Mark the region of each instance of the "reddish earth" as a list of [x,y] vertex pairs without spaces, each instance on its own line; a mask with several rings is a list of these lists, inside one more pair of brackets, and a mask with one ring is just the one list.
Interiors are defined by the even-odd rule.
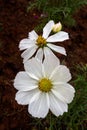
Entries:
[[[22,106],[17,104],[15,100],[15,95],[16,91],[13,86],[13,81],[16,75],[19,71],[23,70],[23,66],[22,62],[21,53],[18,48],[19,42],[23,38],[27,37],[29,31],[30,31],[40,22],[39,19],[34,17],[34,13],[36,13],[38,17],[39,16],[40,16],[37,12],[29,13],[31,12],[26,13],[26,9],[28,2],[28,0],[2,0],[4,1],[0,1],[0,130],[26,130],[31,129],[32,125],[30,125],[32,122],[33,118],[28,114],[27,110],[27,106]],[[70,40],[64,42],[60,45],[65,47],[67,52],[67,57],[57,54],[60,59],[64,61],[67,66],[71,69],[71,72],[73,72],[73,65],[76,65],[81,63],[86,64],[87,62],[87,6],[83,6],[75,15],[75,18],[77,22],[76,26],[71,28],[65,27],[64,26],[64,31],[67,31],[70,35]]]

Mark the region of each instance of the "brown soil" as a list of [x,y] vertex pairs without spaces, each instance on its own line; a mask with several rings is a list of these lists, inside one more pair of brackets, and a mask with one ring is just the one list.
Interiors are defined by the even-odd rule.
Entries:
[[[28,2],[28,0],[2,0],[4,1],[0,1],[0,130],[26,130],[31,129],[29,125],[32,121],[32,117],[28,114],[27,110],[27,106],[22,106],[17,104],[15,100],[15,95],[16,91],[13,86],[13,81],[16,75],[19,71],[23,70],[23,66],[22,62],[21,53],[18,48],[19,42],[23,38],[27,37],[29,31],[31,31],[38,23],[40,14],[36,11],[32,13],[28,12],[29,13],[26,13],[26,9]],[[74,65],[82,63],[85,64],[87,63],[87,6],[85,6],[80,9],[78,13],[75,14],[75,18],[77,22],[76,26],[72,28],[67,28],[66,26],[63,30],[69,32],[70,36],[70,40],[66,41],[60,45],[65,47],[67,52],[67,57],[58,55],[69,67],[70,69]],[[35,12],[37,17],[35,17]],[[71,71],[73,71],[72,68]]]

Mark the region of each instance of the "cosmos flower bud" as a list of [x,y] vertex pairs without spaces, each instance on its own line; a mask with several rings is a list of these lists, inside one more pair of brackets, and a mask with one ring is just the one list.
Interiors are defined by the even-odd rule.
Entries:
[[54,24],[52,31],[55,33],[60,31],[62,29],[62,25],[59,21],[57,24]]

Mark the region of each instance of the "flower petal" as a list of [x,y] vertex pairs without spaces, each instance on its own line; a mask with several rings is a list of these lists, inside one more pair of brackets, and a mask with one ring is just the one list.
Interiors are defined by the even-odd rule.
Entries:
[[45,58],[49,56],[50,58],[55,60],[59,66],[60,62],[60,61],[56,55],[54,55],[54,54],[50,48],[48,47],[44,47],[44,56]]
[[36,51],[38,47],[36,45],[24,51],[21,55],[22,58],[24,58],[23,62],[25,62],[30,58],[33,56]]
[[28,73],[30,77],[35,79],[38,80],[42,77],[43,73],[42,75],[42,62],[35,58],[33,58],[31,59],[26,62],[25,61],[24,67],[25,69]]
[[15,100],[16,100],[18,104],[26,105],[29,104],[29,103],[31,99],[38,91],[38,89],[33,89],[35,90],[27,91],[19,91],[16,93]]
[[54,115],[59,116],[59,115],[63,115],[63,113],[68,111],[68,107],[67,104],[58,99],[52,92],[49,93],[50,105],[50,109]]
[[22,40],[21,40],[19,44],[19,49],[22,50],[30,48],[35,45],[35,41],[31,40],[27,38]]
[[57,46],[49,43],[50,44],[47,44],[48,47],[55,51],[64,55],[66,55],[66,52],[64,47]]
[[29,75],[25,72],[21,72],[23,71],[19,72],[16,76],[14,80],[14,87],[18,90],[24,91],[28,91],[34,89],[38,87],[37,84],[36,80],[33,79],[29,77]]
[[[37,96],[39,97],[36,97],[34,101],[29,104],[29,106],[28,110],[31,115],[35,117],[42,118],[44,118],[47,114],[49,110],[49,106],[47,97],[46,93],[42,93],[42,92]],[[31,100],[32,100],[32,99],[31,98]]]
[[75,91],[75,90],[72,86],[67,83],[59,83],[59,85],[58,83],[52,91],[55,95],[57,97],[62,101],[66,103],[71,103],[73,99]]
[[33,30],[30,32],[29,33],[29,39],[32,40],[36,40],[38,38],[38,34]]
[[43,29],[43,37],[46,38],[47,38],[52,30],[52,29],[54,25],[54,21],[52,20],[50,20],[45,26]]
[[49,48],[45,47],[44,50],[45,58],[43,63],[45,74],[48,78],[49,77],[54,69],[60,64],[60,61],[59,60],[53,53]]
[[66,66],[62,65],[59,65],[58,67],[54,69],[53,73],[51,74],[50,78],[50,80],[51,78],[54,83],[63,82],[67,82],[71,79],[71,75],[69,70]]
[[48,37],[46,41],[49,42],[61,42],[65,40],[69,39],[69,37],[68,33],[64,32],[65,31],[61,31],[57,33],[49,37]]
[[42,63],[43,57],[43,49],[41,48],[39,48],[35,56],[35,58],[39,59]]

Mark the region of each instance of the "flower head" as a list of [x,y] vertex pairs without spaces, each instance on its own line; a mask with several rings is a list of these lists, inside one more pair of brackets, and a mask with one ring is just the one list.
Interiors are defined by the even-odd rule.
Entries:
[[59,21],[56,25],[55,23],[52,30],[54,33],[61,31],[62,27],[62,25]]
[[57,116],[62,115],[63,113],[68,111],[68,103],[70,103],[73,99],[75,90],[74,89],[68,82],[71,78],[71,75],[68,68],[66,66],[62,65],[60,65],[60,61],[55,57],[52,55],[47,57],[42,62],[36,58],[32,58],[26,62],[25,63],[24,65],[25,71],[22,71],[17,74],[14,81],[14,86],[18,91],[15,98],[18,103],[24,105],[28,105],[28,111],[32,116],[40,118],[45,118],[49,111],[50,109],[52,113]]
[[45,50],[47,51],[46,47],[51,49],[51,50],[55,51],[64,55],[66,55],[66,52],[64,48],[59,46],[57,46],[51,43],[57,42],[61,42],[65,40],[69,39],[68,33],[64,32],[65,31],[60,31],[50,36],[49,36],[52,30],[55,26],[55,24],[53,20],[50,20],[45,26],[43,29],[43,33],[42,35],[38,35],[34,30],[30,32],[29,31],[29,35],[28,38],[26,38],[20,41],[20,42],[19,46],[20,50],[25,50],[22,54],[21,56],[24,58],[24,62],[28,60],[30,58],[36,53],[36,57],[38,57],[38,59],[42,60],[43,58],[44,55],[45,57]]

